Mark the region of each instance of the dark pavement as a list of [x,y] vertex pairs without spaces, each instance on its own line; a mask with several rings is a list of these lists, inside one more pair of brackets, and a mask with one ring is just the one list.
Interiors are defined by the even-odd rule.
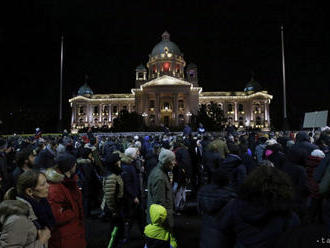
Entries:
[[[180,216],[175,216],[175,235],[178,243],[178,247],[184,247],[195,248],[199,247],[199,232],[201,219],[196,210],[195,204],[187,207]],[[110,232],[109,228],[110,224],[102,221],[98,219],[87,219],[86,222],[86,227],[88,244],[88,248],[106,248],[110,239]],[[137,224],[135,224],[131,232],[131,240],[123,247],[128,248],[144,248],[144,241],[141,239],[139,239],[139,233]]]

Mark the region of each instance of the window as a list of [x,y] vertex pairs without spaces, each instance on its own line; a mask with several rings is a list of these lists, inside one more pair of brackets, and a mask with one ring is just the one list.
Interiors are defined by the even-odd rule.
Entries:
[[258,117],[256,117],[256,125],[261,125],[261,119],[258,115]]
[[123,110],[127,110],[127,106],[125,104],[123,107]]
[[155,106],[155,101],[154,100],[150,100],[149,104],[149,108],[154,108]]
[[84,107],[82,105],[79,109],[79,113],[81,114],[84,114]]
[[144,77],[142,72],[139,72],[138,74],[138,78],[141,79],[145,78]]
[[243,112],[244,111],[243,104],[239,104],[238,109],[239,112]]
[[163,65],[163,70],[164,72],[168,72],[170,69],[170,63],[169,62],[165,62]]
[[96,119],[95,117],[94,122],[97,123],[98,121],[97,117]]
[[170,108],[170,104],[167,102],[164,103],[164,108],[165,110],[169,110]]
[[233,107],[232,104],[228,104],[228,111],[231,112],[233,111]]
[[192,78],[193,78],[195,73],[194,74],[194,70],[190,70],[189,73],[189,77]]
[[96,107],[95,105],[93,113],[96,114],[98,114],[99,109],[97,105]]
[[185,123],[184,117],[185,116],[181,114],[178,116],[179,124],[180,126],[184,126],[184,121]]
[[179,73],[180,71],[180,65],[178,63],[176,66],[176,73]]
[[242,127],[244,126],[243,119],[243,117],[240,117],[239,120],[239,126]]
[[157,69],[156,65],[153,65],[153,70],[152,68],[153,73],[157,73]]
[[178,106],[180,110],[183,110],[184,108],[184,101],[183,100],[179,100],[178,102]]
[[118,113],[118,107],[117,106],[113,106],[113,112],[114,114]]
[[155,114],[154,116],[153,114],[149,116],[149,121],[151,125],[154,125],[155,123]]
[[79,123],[82,124],[83,122],[83,118],[81,118],[80,120],[79,118]]
[[219,103],[218,106],[221,110],[223,107],[221,103]]

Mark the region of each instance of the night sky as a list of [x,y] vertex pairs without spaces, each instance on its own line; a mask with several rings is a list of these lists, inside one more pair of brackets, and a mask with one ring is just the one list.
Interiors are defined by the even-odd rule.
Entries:
[[[325,6],[313,0],[306,3],[287,1],[199,1],[195,0],[167,1],[115,1],[49,0],[39,1],[33,0],[15,2],[4,8],[0,28],[1,61],[0,66],[2,93],[0,101],[2,105],[0,119],[6,121],[11,112],[13,117],[11,121],[15,123],[15,116],[25,113],[54,120],[58,117],[60,61],[60,36],[64,34],[64,117],[68,124],[71,114],[68,101],[84,82],[87,73],[89,85],[95,93],[129,93],[135,82],[135,67],[142,63],[146,64],[153,47],[161,40],[161,35],[166,29],[171,35],[171,40],[179,46],[187,63],[193,62],[198,65],[200,84],[204,91],[242,91],[249,80],[253,71],[257,81],[274,96],[271,108],[271,119],[276,128],[280,128],[282,119],[282,67],[280,26],[284,23],[285,31],[286,73],[287,87],[288,115],[292,128],[299,128],[303,120],[304,112],[329,109],[330,82],[329,77],[329,53],[330,35]],[[49,121],[43,124],[43,129],[52,130],[56,125]]]

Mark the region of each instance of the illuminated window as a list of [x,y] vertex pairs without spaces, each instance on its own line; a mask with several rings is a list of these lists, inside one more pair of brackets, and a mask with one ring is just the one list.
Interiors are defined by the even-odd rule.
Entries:
[[163,71],[168,72],[170,68],[170,63],[169,62],[165,62],[163,65]]
[[176,73],[179,73],[180,71],[180,65],[178,63],[176,66]]
[[164,108],[165,110],[169,110],[170,108],[170,104],[167,102],[164,103]]

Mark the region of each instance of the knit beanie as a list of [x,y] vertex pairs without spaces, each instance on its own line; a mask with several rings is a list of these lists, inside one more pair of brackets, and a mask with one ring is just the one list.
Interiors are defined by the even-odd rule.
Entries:
[[322,158],[322,160],[325,156],[324,152],[322,150],[316,149],[312,151],[311,156],[316,157]]
[[133,159],[136,159],[137,155],[137,153],[138,149],[134,147],[130,147],[125,150],[125,155]]
[[58,169],[63,173],[65,173],[69,171],[73,168],[76,163],[76,158],[70,154],[66,152],[61,154],[57,157],[56,162]]
[[171,161],[175,160],[175,154],[171,151],[167,149],[162,149],[159,155],[159,163],[162,164],[166,164],[170,162]]

